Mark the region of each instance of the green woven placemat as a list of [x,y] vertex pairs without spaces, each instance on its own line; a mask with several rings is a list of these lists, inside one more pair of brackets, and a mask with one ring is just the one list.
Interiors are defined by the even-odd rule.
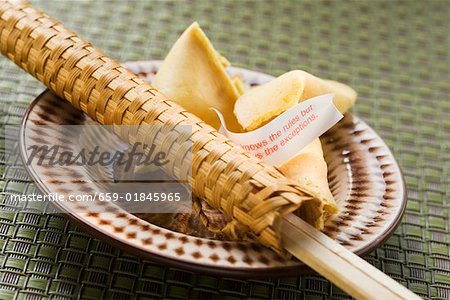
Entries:
[[[367,257],[370,262],[423,297],[450,299],[450,229],[449,221],[450,199],[450,1],[444,1],[315,1],[254,1],[250,2],[236,1],[62,1],[32,1],[36,6],[61,21],[112,56],[122,61],[162,58],[185,27],[195,20],[199,21],[217,47],[233,64],[277,75],[294,68],[304,69],[319,76],[346,82],[358,91],[359,99],[354,111],[374,128],[392,149],[404,173],[409,193],[407,211],[396,233],[381,247]],[[32,207],[26,207],[20,212],[13,212],[10,193],[31,193],[35,188],[21,167],[5,162],[17,160],[14,138],[3,134],[0,149],[0,250],[0,299],[64,299],[194,298],[251,298],[315,299],[348,297],[321,277],[305,277],[265,280],[242,280],[201,275],[182,270],[170,268],[127,254],[86,234],[60,215],[39,213]],[[4,58],[0,58],[1,124],[18,124],[28,104],[43,90],[43,86]]]

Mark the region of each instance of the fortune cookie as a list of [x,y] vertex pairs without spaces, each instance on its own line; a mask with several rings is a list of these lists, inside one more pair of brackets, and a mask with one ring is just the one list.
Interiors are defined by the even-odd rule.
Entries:
[[173,46],[159,69],[152,84],[172,100],[176,102],[189,112],[194,114],[217,130],[220,126],[220,122],[215,112],[209,108],[216,108],[223,114],[229,128],[234,131],[242,131],[234,116],[233,109],[236,100],[240,95],[234,83],[225,71],[225,67],[230,63],[216,51],[205,34],[196,22],[187,28]]
[[335,81],[321,79],[303,71],[295,70],[286,73],[271,81],[263,85],[253,88],[240,97],[235,104],[234,113],[243,129],[247,131],[253,130],[263,125],[283,112],[298,103],[316,96],[331,93],[335,93],[334,103],[338,110],[343,113],[349,109],[354,103],[356,99],[356,93],[353,89],[346,85]]
[[287,177],[295,180],[305,186],[306,186],[318,196],[322,201],[320,209],[321,209],[320,217],[315,220],[317,228],[323,229],[324,223],[329,216],[338,212],[336,202],[329,188],[327,176],[327,165],[324,158],[321,143],[319,138],[316,138],[315,140],[302,149],[294,156],[282,165],[277,168]]
[[[316,96],[328,93],[335,93],[334,104],[343,113],[354,104],[356,97],[356,92],[344,84],[338,82],[323,80],[303,71],[291,71],[267,83],[252,89],[242,95],[236,102],[234,112],[238,121],[246,132],[259,128],[288,109],[300,102]],[[306,186],[320,198],[322,202],[318,214],[315,207],[309,207],[309,212],[302,212],[306,215],[318,216],[315,221],[316,228],[323,229],[324,223],[329,215],[336,213],[338,209],[334,198],[329,188],[327,176],[327,165],[324,159],[320,140],[317,138],[278,168],[286,176],[297,181],[301,185]]]

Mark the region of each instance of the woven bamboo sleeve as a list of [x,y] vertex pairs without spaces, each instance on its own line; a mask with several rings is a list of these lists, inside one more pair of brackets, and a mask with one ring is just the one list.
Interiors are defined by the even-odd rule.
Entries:
[[[223,230],[232,238],[238,238],[247,231],[251,231],[259,241],[277,251],[281,251],[279,235],[274,225],[279,217],[306,205],[314,205],[319,202],[306,188],[283,177],[275,168],[267,166],[234,144],[195,116],[185,111],[154,88],[125,69],[118,63],[64,27],[58,22],[22,1],[0,1],[0,52],[42,82],[60,97],[67,100],[76,108],[81,110],[100,123],[107,125],[133,125],[160,124],[173,129],[169,134],[142,131],[131,133],[122,132],[124,138],[131,142],[140,141],[150,144],[155,143],[167,154],[170,161],[179,161],[191,150],[192,154],[192,176],[190,180],[194,193],[225,214],[232,220]],[[168,164],[167,172],[181,179],[187,170],[183,168],[175,168],[173,164]],[[188,125],[192,127],[191,133],[187,136],[177,132],[177,125]],[[315,217],[304,215],[305,219],[312,223]],[[205,215],[200,215],[202,221],[207,222]],[[185,146],[188,139],[192,147]]]

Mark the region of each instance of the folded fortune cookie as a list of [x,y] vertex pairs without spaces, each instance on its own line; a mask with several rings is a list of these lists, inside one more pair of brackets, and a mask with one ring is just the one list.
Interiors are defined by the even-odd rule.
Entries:
[[[300,102],[319,95],[330,93],[335,93],[334,104],[343,113],[353,105],[356,99],[356,92],[346,85],[338,82],[323,80],[305,72],[296,70],[286,73],[275,79],[265,84],[252,89],[239,97],[235,104],[234,112],[238,121],[245,130],[249,131],[259,128],[288,109]],[[324,159],[320,140],[317,138],[278,168],[282,173],[289,178],[293,179],[312,190],[322,202],[319,212],[315,211],[304,212],[305,215],[318,216],[315,220],[316,228],[323,229],[324,223],[329,215],[336,213],[338,209],[334,198],[329,188],[327,176],[327,165]],[[316,210],[317,208],[311,206],[308,210]]]
[[355,91],[347,85],[334,81],[321,79],[303,71],[295,70],[286,73],[275,79],[261,86],[254,88],[247,92],[238,99],[235,104],[234,112],[241,126],[247,131],[253,130],[263,125],[289,108],[300,102],[320,95],[332,93],[335,94],[334,104],[342,114],[349,109],[354,104],[357,95]]
[[160,68],[152,84],[172,100],[176,102],[188,111],[196,115],[201,119],[216,129],[220,128],[220,122],[215,112],[210,109],[212,107],[217,109],[222,112],[229,128],[234,131],[242,131],[234,116],[233,109],[236,100],[240,94],[233,82],[226,72],[225,67],[229,65],[228,61],[216,51],[205,34],[196,22],[189,27],[187,28],[173,46]]

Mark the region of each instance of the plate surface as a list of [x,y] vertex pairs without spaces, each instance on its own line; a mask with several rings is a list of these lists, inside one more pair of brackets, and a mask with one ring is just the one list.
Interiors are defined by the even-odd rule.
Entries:
[[[279,256],[272,251],[256,243],[226,241],[208,233],[193,214],[182,214],[174,216],[171,222],[165,224],[145,215],[134,215],[112,203],[102,202],[104,213],[92,212],[93,207],[70,202],[57,202],[56,204],[67,216],[93,235],[129,252],[170,265],[197,271],[229,276],[256,277],[283,276],[309,273],[312,271],[296,259],[286,259]],[[365,123],[348,112],[342,120],[321,137],[325,158],[328,164],[330,187],[341,211],[326,223],[325,233],[355,253],[363,255],[373,250],[382,243],[392,234],[399,223],[406,206],[405,187],[400,170],[391,152],[379,136]],[[50,145],[57,139],[62,138],[57,131],[41,131],[37,125],[75,125],[93,121],[87,116],[71,107],[69,103],[59,98],[47,90],[37,97],[24,116],[20,136],[20,149],[23,161],[27,161],[30,155],[29,145],[31,140],[34,144]],[[75,191],[95,191],[96,187],[94,183],[84,180],[90,171],[82,167],[50,167],[24,164],[28,172],[40,190],[45,194],[52,193],[69,194]],[[160,61],[125,63],[127,68],[150,82],[158,69]],[[238,68],[229,68],[230,75],[240,74],[249,86],[259,85],[273,78],[265,74]],[[74,144],[68,146],[75,148],[81,146]]]

